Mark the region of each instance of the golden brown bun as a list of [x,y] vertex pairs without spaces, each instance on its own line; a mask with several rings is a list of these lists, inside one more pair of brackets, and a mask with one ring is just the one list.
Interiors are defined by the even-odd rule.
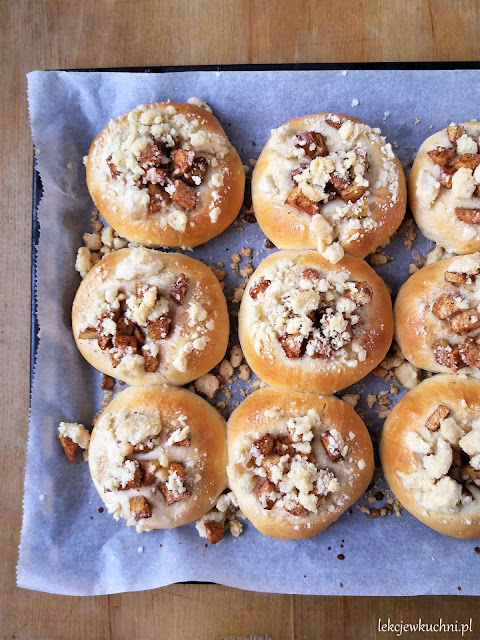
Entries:
[[425,509],[416,502],[412,490],[407,490],[397,472],[410,473],[423,467],[416,459],[417,455],[408,449],[405,443],[406,432],[413,431],[419,434],[425,433],[425,422],[441,403],[451,409],[461,409],[460,403],[463,399],[470,410],[478,412],[480,408],[480,382],[470,378],[451,375],[436,375],[424,381],[417,387],[405,395],[392,409],[385,422],[380,443],[380,456],[384,473],[391,490],[406,509],[423,523],[435,530],[446,535],[458,538],[475,538],[480,536],[480,498],[478,497],[469,504],[461,506],[455,513],[441,513]]
[[[229,319],[225,297],[218,281],[211,269],[199,261],[184,255],[173,253],[164,253],[149,249],[140,248],[136,249],[122,249],[108,255],[92,268],[80,285],[74,300],[72,312],[72,328],[78,348],[87,361],[102,372],[133,385],[144,385],[165,383],[183,385],[203,375],[219,363],[227,350],[229,330]],[[144,372],[144,366],[124,367],[122,363],[114,368],[108,349],[102,350],[95,339],[82,339],[78,337],[81,330],[90,324],[88,319],[101,288],[116,285],[128,290],[129,294],[134,293],[136,284],[157,284],[160,295],[168,300],[169,312],[172,322],[169,335],[164,339],[153,340],[159,346],[159,365],[156,372]],[[157,275],[139,276],[129,280],[116,277],[116,266],[133,253],[144,256],[152,263],[160,261],[164,265]],[[180,370],[173,364],[184,345],[198,337],[198,325],[202,328],[202,335],[210,339],[202,350],[194,349],[186,355],[185,370]],[[183,272],[191,280],[182,305],[178,305],[169,298],[170,286]],[[196,322],[189,327],[190,318],[188,312],[190,304],[193,300],[201,305],[206,312],[205,320],[201,323]],[[213,330],[207,327],[209,320],[214,320]]]
[[[87,184],[92,198],[100,213],[119,234],[132,242],[153,247],[194,247],[207,241],[223,232],[236,217],[243,203],[245,179],[244,169],[237,152],[229,142],[223,129],[214,115],[205,109],[194,104],[175,102],[159,102],[145,105],[146,109],[154,109],[163,113],[167,107],[174,107],[178,114],[184,114],[189,121],[199,119],[202,130],[222,136],[228,149],[223,159],[218,159],[218,167],[209,168],[201,185],[194,190],[199,194],[196,209],[187,213],[188,222],[184,231],[177,230],[171,226],[160,226],[160,213],[148,213],[147,209],[136,206],[131,208],[119,199],[109,195],[109,185],[113,182],[105,160],[111,152],[105,146],[110,135],[119,131],[127,125],[130,112],[119,117],[109,123],[96,137],[91,145],[86,167],[87,175]],[[220,171],[225,171],[223,185],[216,187],[208,187],[210,176]],[[219,207],[221,211],[216,222],[211,222],[210,211],[215,207]],[[212,191],[217,191],[218,198],[213,202]]]
[[[229,485],[235,494],[242,512],[260,532],[269,536],[282,539],[299,539],[314,536],[329,526],[362,495],[368,486],[373,474],[374,464],[372,443],[365,425],[351,406],[335,397],[328,397],[270,388],[266,388],[253,393],[233,412],[227,424],[228,464]],[[317,514],[311,513],[304,517],[291,515],[278,504],[271,510],[263,509],[253,491],[255,487],[246,477],[245,468],[238,462],[242,453],[257,438],[269,433],[273,436],[286,432],[285,425],[279,419],[265,416],[265,410],[285,410],[285,419],[295,414],[305,415],[309,409],[317,410],[323,428],[313,428],[314,436],[312,449],[320,469],[332,469],[340,485],[339,491],[326,495],[324,503],[319,506]],[[339,430],[348,446],[348,452],[345,461],[334,463],[328,458],[320,438],[320,433],[333,428]],[[341,496],[339,504],[335,504],[332,497]],[[347,468],[355,470],[351,475],[347,475]]]
[[[440,320],[432,311],[432,306],[442,293],[448,293],[456,295],[460,293],[460,285],[445,281],[444,273],[449,271],[449,266],[459,258],[451,258],[437,262],[422,268],[414,274],[401,286],[394,304],[395,334],[395,339],[406,359],[419,368],[434,372],[445,373],[452,373],[451,369],[438,363],[434,356],[434,345],[440,339],[445,339],[453,347],[463,342],[470,335],[457,335],[450,328],[448,319]],[[474,376],[480,377],[480,370],[472,366],[459,369],[458,373],[463,374],[467,373]],[[480,302],[478,299],[475,306]]]
[[[269,139],[258,158],[252,178],[252,197],[254,209],[259,225],[267,237],[280,249],[317,249],[318,237],[310,230],[311,215],[281,201],[277,201],[261,186],[272,164],[279,155],[277,151],[271,148]],[[402,165],[394,155],[392,160],[398,181],[398,196],[394,199],[387,186],[369,190],[375,195],[374,201],[369,202],[370,216],[378,225],[371,229],[364,229],[358,238],[340,241],[345,253],[361,258],[366,256],[380,246],[384,246],[399,226],[405,214],[406,206],[406,184]],[[374,140],[369,139],[365,143],[368,147],[370,168],[367,174],[370,184],[375,184],[381,170],[380,161],[385,158],[381,151],[381,147],[384,143],[378,134],[373,134]],[[323,128],[317,123],[329,114],[319,113],[295,118],[287,122],[296,132]],[[354,123],[365,124],[359,119],[343,114],[333,114],[344,120],[349,120]],[[332,135],[337,133],[335,129],[323,124],[324,130]],[[330,204],[321,206],[319,210],[323,211],[325,206],[333,207],[338,203],[337,199]]]
[[[129,525],[138,523],[130,518],[129,499],[139,496],[145,496],[151,508],[152,516],[143,520],[139,527],[144,530],[171,528],[188,523],[206,514],[215,504],[217,497],[226,487],[226,453],[225,422],[216,410],[203,399],[184,389],[160,386],[141,388],[128,388],[117,395],[97,419],[91,437],[89,453],[89,469],[96,488],[111,513],[127,520]],[[148,453],[128,455],[129,459],[158,460],[161,447],[170,461],[182,462],[187,471],[186,487],[192,493],[191,497],[170,505],[166,504],[158,483],[136,489],[104,491],[111,473],[112,465],[119,448],[112,431],[108,427],[109,421],[105,417],[120,411],[145,411],[151,409],[158,409],[163,428],[160,433],[158,446]],[[189,447],[176,445],[164,446],[171,429],[168,424],[179,415],[184,416],[190,429],[191,443]],[[196,483],[193,479],[196,473],[200,476]],[[194,462],[190,468],[188,462]]]
[[[425,236],[452,253],[465,254],[480,251],[480,233],[477,229],[478,225],[461,222],[454,213],[455,206],[474,208],[480,208],[480,197],[475,197],[459,201],[454,198],[451,189],[440,187],[438,195],[430,208],[422,204],[420,193],[423,187],[419,183],[419,175],[422,170],[430,171],[435,170],[435,166],[427,153],[438,146],[452,148],[445,128],[426,139],[420,147],[416,156],[410,173],[408,177],[408,201],[416,223]],[[461,125],[472,131],[477,140],[480,133],[480,122],[471,121]],[[469,238],[464,236],[465,231],[467,233],[476,232],[475,237]]]
[[[323,394],[331,394],[352,384],[363,378],[381,362],[390,347],[393,333],[393,314],[390,296],[383,281],[367,263],[357,258],[346,256],[334,266],[327,261],[317,252],[278,251],[263,260],[252,275],[247,285],[242,301],[239,314],[239,336],[244,355],[249,365],[256,374],[269,385]],[[285,259],[293,260],[296,265],[315,268],[323,272],[327,271],[340,272],[345,270],[351,274],[351,280],[360,282],[365,280],[373,290],[373,298],[370,304],[362,308],[360,313],[365,316],[365,330],[358,336],[367,351],[365,360],[351,367],[343,363],[334,368],[328,366],[329,360],[311,358],[306,355],[298,359],[288,359],[277,339],[269,341],[267,347],[258,352],[255,348],[255,336],[252,329],[252,319],[256,305],[249,294],[252,285],[260,279],[271,266]]]

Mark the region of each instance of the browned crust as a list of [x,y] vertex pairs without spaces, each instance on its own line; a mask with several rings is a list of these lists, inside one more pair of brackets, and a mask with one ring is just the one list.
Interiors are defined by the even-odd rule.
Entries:
[[[347,255],[338,263],[333,265],[327,261],[317,252],[294,252],[280,251],[272,254],[262,261],[250,279],[243,297],[239,314],[239,338],[246,360],[254,372],[269,385],[323,394],[333,393],[350,385],[363,378],[381,362],[390,347],[393,333],[393,314],[390,296],[384,282],[365,261]],[[272,351],[272,360],[254,350],[254,339],[250,332],[251,318],[254,302],[249,295],[251,285],[265,274],[265,268],[284,258],[295,259],[302,265],[337,271],[348,269],[353,280],[366,282],[373,288],[373,301],[361,310],[370,318],[370,326],[364,335],[367,351],[366,360],[353,367],[341,366],[335,369],[327,369],[323,360],[302,358],[298,360],[288,359],[278,343]]]
[[[447,208],[453,206],[453,200],[451,194],[451,189],[440,188],[439,195],[430,209],[424,209],[420,204],[417,192],[417,182],[420,169],[433,165],[428,155],[428,151],[448,140],[445,128],[429,137],[423,142],[418,151],[408,178],[408,202],[416,223],[424,235],[431,240],[455,253],[464,254],[472,253],[480,250],[480,239],[462,240],[461,234],[464,227],[459,221],[454,223],[446,217]],[[480,122],[470,121],[461,125],[475,130],[480,134]],[[480,205],[480,197],[472,199],[476,201]]]
[[[367,488],[372,477],[374,468],[373,448],[367,428],[351,406],[335,397],[323,397],[316,395],[270,388],[256,391],[244,401],[232,414],[227,424],[227,439],[229,467],[236,461],[245,439],[252,439],[268,431],[268,421],[263,414],[266,409],[280,407],[288,411],[297,408],[305,413],[310,409],[315,409],[326,424],[339,430],[349,447],[348,457],[357,462],[362,458],[366,466],[361,470],[357,469],[353,486],[342,484],[340,492],[349,497],[341,507],[336,507],[333,512],[319,510],[318,514],[303,518],[294,518],[285,513],[263,510],[253,492],[247,493],[240,488],[229,468],[229,483],[237,498],[241,510],[257,529],[267,536],[283,539],[299,539],[314,536],[329,526],[362,495]],[[348,439],[350,431],[356,435],[353,440]]]
[[[191,282],[199,281],[204,293],[201,303],[210,318],[216,311],[215,326],[213,330],[206,333],[212,338],[202,351],[194,351],[188,355],[188,365],[185,373],[173,368],[173,361],[176,355],[176,340],[172,331],[166,339],[160,342],[159,366],[157,371],[138,376],[123,375],[112,365],[108,352],[101,350],[95,340],[83,340],[78,338],[80,317],[81,311],[90,305],[90,297],[97,286],[96,277],[101,269],[108,277],[113,277],[117,264],[126,257],[132,250],[127,248],[111,253],[101,260],[87,275],[81,283],[75,297],[72,312],[72,325],[74,337],[81,353],[90,364],[105,374],[122,380],[132,385],[142,385],[167,383],[175,385],[183,385],[205,374],[222,360],[228,346],[229,318],[225,297],[217,279],[209,267],[197,260],[181,254],[171,253],[161,253],[164,268],[177,275],[184,273],[189,277]],[[186,326],[186,322],[182,334],[187,335],[196,329]]]
[[[148,522],[148,528],[159,529],[177,527],[197,519],[204,515],[214,506],[216,498],[225,488],[227,483],[226,472],[227,457],[225,431],[225,421],[215,409],[200,397],[184,389],[165,386],[158,386],[129,388],[119,393],[105,409],[96,422],[91,436],[89,454],[89,466],[92,479],[99,494],[104,500],[112,494],[104,492],[104,482],[106,458],[98,438],[98,423],[103,414],[129,409],[143,409],[150,408],[159,409],[161,418],[167,421],[179,414],[186,415],[194,445],[190,448],[181,447],[192,459],[201,456],[206,462],[201,472],[201,478],[195,487],[193,497],[168,507],[159,499],[159,503],[152,508],[152,515]],[[128,496],[140,495],[137,490],[117,492],[126,505],[122,516],[128,518]]]
[[[288,205],[279,206],[271,201],[257,186],[271,161],[274,152],[265,146],[257,161],[252,178],[252,199],[257,220],[263,232],[279,249],[295,249],[300,250],[317,249],[318,238],[309,231],[310,215]],[[401,163],[395,158],[399,184],[397,201],[385,211],[380,205],[390,201],[391,196],[387,188],[377,189],[377,202],[370,205],[370,210],[374,218],[380,224],[377,228],[363,231],[359,239],[341,244],[345,252],[356,257],[363,258],[377,248],[385,245],[401,223],[405,214],[407,197],[405,177]],[[308,119],[314,117],[325,117],[326,112],[295,118],[285,123],[300,131],[304,131],[308,126]],[[363,124],[362,120],[343,114],[337,114],[340,118]]]
[[[442,260],[422,268],[410,277],[401,287],[396,298],[394,306],[395,339],[406,359],[416,366],[429,371],[443,373],[453,373],[450,369],[437,363],[434,357],[433,346],[439,337],[438,330],[440,326],[448,326],[448,320],[441,321],[434,314],[429,312],[423,315],[420,310],[419,303],[426,303],[429,307],[442,292],[456,292],[456,285],[446,281],[444,275],[450,265],[456,258]],[[469,368],[468,372],[473,375],[480,374],[475,368]],[[459,369],[459,374],[465,373],[465,369]],[[456,335],[450,330],[451,336]]]
[[[129,210],[123,209],[118,202],[114,209],[111,202],[105,198],[98,176],[100,156],[93,154],[96,145],[101,145],[106,134],[114,128],[122,126],[127,120],[128,113],[115,119],[97,135],[91,145],[86,167],[87,183],[92,199],[101,214],[119,235],[132,242],[152,247],[195,247],[220,234],[236,217],[243,203],[245,179],[243,165],[235,149],[230,144],[230,150],[224,159],[219,162],[218,170],[226,166],[229,172],[225,177],[223,186],[215,188],[219,195],[219,201],[214,205],[220,207],[221,213],[214,224],[209,215],[210,194],[212,190],[206,184],[198,189],[199,201],[195,213],[187,213],[188,221],[184,233],[169,227],[162,228],[158,222],[158,215],[150,214],[145,218],[135,219]],[[228,143],[227,135],[214,115],[202,108],[192,104],[176,102],[159,102],[146,105],[150,108],[165,109],[168,105],[173,106],[181,113],[192,119],[197,118],[201,120],[204,129],[224,136]],[[191,227],[190,220],[194,223]]]
[[[454,406],[464,399],[468,406],[480,410],[480,381],[470,378],[451,375],[437,375],[424,381],[417,387],[405,395],[390,412],[385,422],[380,443],[380,458],[387,482],[397,498],[409,512],[429,527],[446,535],[458,538],[476,538],[480,536],[480,505],[451,514],[442,514],[426,511],[417,505],[413,497],[413,492],[405,489],[396,471],[408,473],[416,470],[414,454],[405,447],[405,436],[408,431],[414,431],[421,434],[428,418],[440,403],[450,407]],[[463,523],[463,518],[471,521],[470,525]]]

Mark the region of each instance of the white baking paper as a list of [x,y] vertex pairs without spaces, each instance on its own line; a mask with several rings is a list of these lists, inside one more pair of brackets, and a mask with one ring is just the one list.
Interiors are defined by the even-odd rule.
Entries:
[[[257,157],[272,128],[295,116],[322,111],[350,113],[382,129],[404,163],[409,161],[424,138],[453,121],[460,122],[479,117],[479,70],[434,71],[335,71],[180,72],[160,74],[142,73],[34,72],[28,75],[28,93],[32,131],[44,193],[38,212],[40,227],[37,270],[38,315],[40,335],[32,393],[18,581],[20,587],[63,594],[90,595],[149,589],[181,581],[209,581],[251,590],[285,593],[375,595],[444,594],[480,594],[480,556],[473,550],[480,542],[451,539],[432,531],[403,510],[402,515],[369,519],[355,506],[319,536],[301,541],[279,541],[262,536],[246,521],[244,533],[236,540],[229,534],[214,547],[199,538],[193,524],[174,530],[138,534],[105,512],[80,455],[69,465],[56,437],[59,421],[79,421],[89,426],[100,407],[100,375],[81,358],[71,334],[70,307],[80,279],[73,266],[84,232],[90,231],[90,215],[93,208],[86,186],[83,160],[95,135],[113,118],[144,102],[171,99],[182,101],[197,95],[209,103],[245,162]],[[230,256],[242,247],[254,247],[254,266],[268,253],[259,226],[244,221],[239,232],[234,225],[192,255],[208,263],[225,262],[227,272],[226,293],[230,295],[242,280],[229,270]],[[396,259],[377,269],[395,293],[407,276],[408,264],[414,260],[397,234],[385,251]],[[382,379],[370,376],[356,386],[363,391],[361,405],[375,443],[383,422],[365,404],[366,394],[390,388]],[[433,246],[419,235],[413,247],[423,254]],[[229,407],[241,399],[239,381]],[[368,505],[365,497],[358,503]]]

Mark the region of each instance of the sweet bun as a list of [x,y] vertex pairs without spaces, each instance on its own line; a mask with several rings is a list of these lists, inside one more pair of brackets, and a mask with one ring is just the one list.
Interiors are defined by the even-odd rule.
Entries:
[[480,251],[480,168],[480,156],[478,152],[478,144],[480,132],[480,122],[473,121],[458,125],[454,124],[432,135],[423,142],[415,158],[408,180],[409,204],[418,227],[426,237],[453,253],[465,254]]
[[225,298],[217,279],[209,267],[194,259],[180,254],[166,253],[144,248],[120,249],[106,256],[90,270],[80,285],[74,300],[72,312],[72,328],[78,348],[87,361],[102,372],[133,385],[143,385],[165,383],[183,385],[205,374],[221,360],[227,348],[229,331],[229,319]]
[[406,190],[404,173],[400,163],[378,130],[353,117],[341,114],[321,113],[296,118],[273,130],[257,162],[252,179],[252,197],[255,214],[262,230],[275,245],[282,249],[319,249],[330,261],[338,261],[344,253],[362,258],[380,246],[384,246],[401,223],[406,210]]
[[323,397],[316,395],[270,388],[254,392],[233,412],[227,424],[228,472],[229,485],[237,498],[241,511],[259,531],[269,536],[282,539],[299,539],[315,535],[330,525],[364,493],[372,477],[374,466],[372,443],[365,425],[351,406],[335,397]]
[[87,183],[92,199],[102,215],[119,234],[132,242],[154,247],[194,247],[220,234],[236,217],[243,202],[245,178],[242,162],[218,121],[205,103],[197,99],[195,103],[161,102],[142,105],[110,122],[97,136],[91,146],[87,161]]
[[97,419],[91,437],[89,453],[89,467],[92,478],[100,496],[116,519],[124,518],[128,525],[135,525],[138,531],[176,527],[190,522],[206,514],[215,504],[217,498],[226,486],[226,451],[225,422],[216,410],[203,399],[184,389],[164,386],[128,388],[117,395]]
[[247,284],[239,312],[239,337],[246,360],[255,373],[269,385],[324,394],[333,393],[360,380],[379,364],[390,347],[393,331],[393,316],[390,296],[382,279],[362,260],[347,255],[334,266],[316,252],[280,251],[272,254],[262,261]]
[[480,536],[480,381],[468,377],[449,375],[435,375],[405,395],[390,412],[384,425],[380,445],[380,456],[386,479],[391,489],[405,508],[426,525],[444,534],[459,538],[475,538]]
[[404,356],[415,366],[432,372],[469,374],[480,378],[480,314],[478,310],[480,303],[480,254],[472,254],[439,261],[420,269],[403,284],[398,293],[394,307],[395,329],[395,338]]

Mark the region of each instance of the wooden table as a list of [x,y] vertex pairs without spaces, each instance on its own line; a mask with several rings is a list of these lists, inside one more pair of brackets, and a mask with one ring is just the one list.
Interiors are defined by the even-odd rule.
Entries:
[[[370,0],[317,2],[313,0],[186,0],[166,1],[144,0],[1,0],[0,5],[0,48],[4,82],[1,98],[0,197],[4,228],[1,235],[0,272],[2,279],[2,303],[0,307],[1,381],[4,391],[0,407],[1,423],[2,514],[0,530],[0,637],[25,640],[66,638],[71,639],[215,639],[270,634],[274,640],[307,639],[394,638],[394,633],[377,633],[378,618],[416,622],[419,616],[432,623],[438,620],[467,622],[472,617],[474,632],[466,638],[480,638],[479,598],[458,597],[376,598],[346,597],[311,597],[252,593],[219,586],[177,585],[148,592],[84,598],[62,597],[18,589],[14,583],[20,530],[24,459],[29,407],[30,253],[32,150],[27,108],[25,74],[32,69],[116,67],[121,66],[301,62],[479,60],[480,48],[478,29],[480,4],[475,0]],[[375,549],[366,572],[383,570],[375,564]],[[456,633],[430,637],[459,638]]]

